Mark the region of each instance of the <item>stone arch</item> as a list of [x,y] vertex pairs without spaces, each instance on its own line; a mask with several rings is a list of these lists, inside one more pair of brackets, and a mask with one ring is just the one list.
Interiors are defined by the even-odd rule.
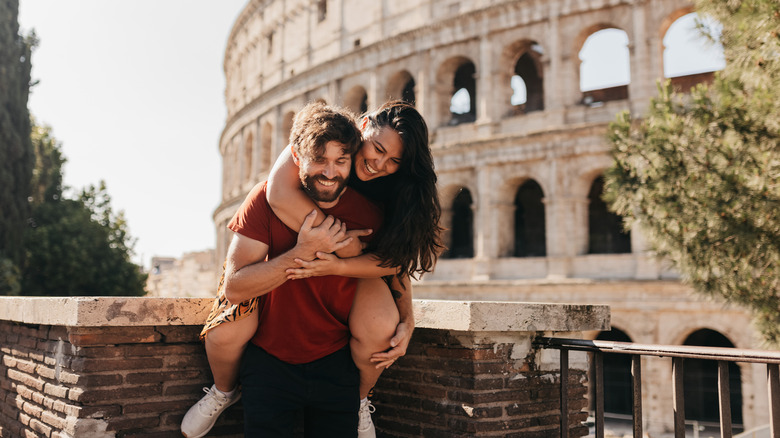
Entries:
[[[679,90],[687,91],[697,83],[708,83],[713,80],[715,71],[721,70],[725,65],[725,57],[722,45],[711,43],[695,29],[695,21],[700,18],[692,8],[682,8],[665,19],[661,26],[662,56],[664,71],[664,77],[671,79],[672,85]],[[720,25],[712,19],[702,18],[711,27],[715,28]]]
[[289,144],[290,139],[290,135],[292,128],[294,120],[295,112],[289,111],[283,116],[282,121],[281,127],[282,131],[282,143],[284,144],[283,148]]
[[[542,46],[532,40],[519,40],[506,47],[501,53],[499,80],[501,84],[506,84],[513,93],[508,100],[509,114],[521,114],[544,109],[543,64],[542,60],[543,54]],[[516,101],[520,87],[522,91],[522,99]]]
[[600,174],[591,184],[588,196],[588,254],[606,254],[631,253],[630,233],[623,230],[623,222],[622,217],[608,210],[607,204],[601,199],[605,179]]
[[[454,125],[476,121],[476,103],[477,99],[476,80],[476,65],[471,59],[461,56],[456,56],[448,59],[439,67],[436,77],[439,87],[437,91],[437,99],[440,103],[439,110],[440,115],[445,124]],[[453,108],[453,100],[458,100],[460,96],[467,96],[467,101],[461,108]]]
[[414,106],[416,102],[415,88],[416,84],[414,78],[406,69],[393,74],[388,82],[386,94],[387,98],[393,100],[400,99]]
[[358,85],[351,88],[344,96],[344,106],[356,114],[363,114],[367,112],[368,108],[368,95],[366,89],[359,85]]
[[462,186],[454,186],[449,188],[443,194],[446,198],[446,205],[444,218],[445,228],[444,239],[447,250],[442,254],[442,258],[454,259],[457,258],[470,258],[474,256],[474,199],[469,188]]
[[527,179],[516,191],[514,202],[515,211],[514,218],[514,257],[546,257],[546,234],[544,196],[542,188],[535,179]]
[[260,167],[259,172],[264,172],[269,170],[275,158],[273,152],[273,126],[269,121],[265,121],[262,125],[259,149],[260,161]]
[[[603,354],[604,411],[614,414],[630,415],[632,411],[632,395],[631,356],[624,354]],[[623,330],[613,325],[610,331],[601,331],[595,340],[621,342],[633,342],[632,338]],[[595,387],[590,387],[591,394],[590,401],[595,400]]]
[[242,167],[242,181],[247,182],[251,180],[252,176],[253,162],[254,140],[254,136],[252,132],[248,132],[245,137],[244,140],[242,155],[243,166]]
[[[717,362],[712,360],[692,359],[683,359],[683,376],[685,404],[685,419],[709,422],[719,422],[719,414],[717,386]],[[742,397],[741,370],[737,363],[731,361],[728,366],[731,410],[731,418],[733,423],[742,424]],[[683,345],[733,348],[734,344],[724,335],[718,331],[706,328],[702,328],[695,331],[686,338]]]
[[[590,27],[580,34],[577,40],[577,50],[579,61],[577,75],[582,96],[581,102],[586,105],[595,105],[610,101],[628,99],[628,85],[631,79],[630,63],[631,59],[628,34],[622,29],[610,24],[601,23]],[[614,67],[610,69],[604,69],[604,63],[611,63]],[[604,71],[614,72],[609,76],[605,76]],[[608,50],[600,46],[607,45]]]

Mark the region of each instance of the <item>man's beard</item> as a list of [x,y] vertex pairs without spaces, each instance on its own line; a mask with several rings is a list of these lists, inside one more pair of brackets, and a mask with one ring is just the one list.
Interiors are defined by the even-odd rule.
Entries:
[[[317,202],[332,202],[337,200],[346,187],[346,180],[340,177],[336,177],[332,179],[328,179],[320,175],[316,176],[306,175],[300,175],[301,177],[302,186],[310,198]],[[334,181],[336,184],[332,186],[330,190],[326,191],[322,191],[320,186],[317,183],[318,180],[329,181]]]

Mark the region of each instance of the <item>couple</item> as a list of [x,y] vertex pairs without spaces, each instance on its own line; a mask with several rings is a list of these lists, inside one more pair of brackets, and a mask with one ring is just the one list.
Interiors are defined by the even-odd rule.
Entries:
[[182,433],[189,438],[205,436],[224,409],[236,402],[243,392],[246,436],[291,436],[296,412],[303,411],[306,436],[375,436],[370,414],[374,410],[367,397],[382,371],[405,353],[414,327],[409,276],[430,271],[440,253],[439,224],[440,210],[426,124],[414,107],[402,102],[390,102],[361,119],[359,131],[349,113],[320,103],[309,104],[296,115],[290,137],[290,150],[282,154],[266,182],[257,185],[246,198],[228,227],[235,232],[214,306],[202,333],[215,383],[183,419]]

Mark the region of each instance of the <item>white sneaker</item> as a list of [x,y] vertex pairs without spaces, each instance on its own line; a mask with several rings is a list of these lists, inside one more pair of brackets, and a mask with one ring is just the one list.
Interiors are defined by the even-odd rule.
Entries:
[[375,408],[367,398],[365,401],[361,401],[359,411],[358,438],[376,438],[375,428],[370,414],[375,411]]
[[207,394],[190,408],[183,418],[181,426],[181,431],[184,437],[189,438],[200,438],[206,435],[211,429],[222,412],[230,406],[237,402],[241,396],[240,390],[236,388],[231,397],[228,397],[216,389],[215,384],[210,388],[204,387],[203,391]]

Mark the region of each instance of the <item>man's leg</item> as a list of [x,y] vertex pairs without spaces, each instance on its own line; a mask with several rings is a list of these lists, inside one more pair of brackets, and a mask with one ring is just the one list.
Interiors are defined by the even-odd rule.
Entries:
[[307,406],[305,412],[305,434],[306,438],[329,437],[357,437],[359,399],[358,401],[359,379],[358,371],[353,362],[348,348],[344,348],[326,357],[305,365],[309,379],[309,385],[311,397],[307,400]]
[[302,408],[305,393],[300,366],[287,364],[277,359],[250,342],[241,361],[240,375],[243,395],[242,400],[244,408],[245,436],[250,437],[288,438],[292,436],[296,412]]

